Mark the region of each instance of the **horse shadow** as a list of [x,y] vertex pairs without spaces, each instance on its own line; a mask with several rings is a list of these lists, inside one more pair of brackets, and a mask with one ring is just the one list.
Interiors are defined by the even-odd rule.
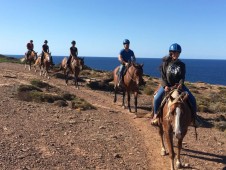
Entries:
[[[200,151],[194,150],[183,148],[182,150],[186,151],[180,155],[182,155],[189,156],[187,157],[192,157],[197,159],[201,159],[205,161],[206,163],[206,161],[220,163],[224,165],[226,164],[226,155],[219,155],[211,153],[208,153]],[[226,170],[226,166],[222,169],[225,170]]]

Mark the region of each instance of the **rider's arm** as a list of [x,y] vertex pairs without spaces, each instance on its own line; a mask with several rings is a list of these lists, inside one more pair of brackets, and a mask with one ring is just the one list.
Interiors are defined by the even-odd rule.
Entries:
[[127,64],[123,59],[121,55],[122,54],[119,54],[118,59],[119,60],[121,64],[126,65]]
[[70,48],[70,57],[71,55],[74,59],[75,57],[72,53],[72,48]]
[[167,80],[166,71],[166,66],[164,61],[161,67],[161,86],[165,88],[163,89],[167,90],[169,87],[168,88],[169,84]]

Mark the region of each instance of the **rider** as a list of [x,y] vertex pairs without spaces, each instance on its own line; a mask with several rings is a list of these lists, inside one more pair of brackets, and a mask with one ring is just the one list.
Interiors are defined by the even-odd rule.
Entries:
[[123,41],[124,49],[121,50],[119,54],[118,59],[119,60],[121,64],[119,69],[118,78],[119,76],[118,81],[118,86],[122,86],[123,78],[123,76],[125,69],[129,62],[133,61],[134,63],[136,60],[134,53],[130,48],[129,50],[130,41],[127,39],[126,39]]
[[189,90],[185,85],[184,83],[185,79],[186,67],[184,63],[180,60],[178,59],[182,50],[180,45],[176,43],[173,43],[169,48],[169,56],[163,57],[163,62],[161,66],[161,86],[157,92],[154,97],[154,116],[151,122],[152,125],[157,125],[158,123],[157,115],[159,107],[160,106],[165,93],[165,92],[169,92],[173,86],[178,85],[178,88],[182,89],[182,90],[187,92],[189,96],[189,100],[192,106],[194,114],[194,116],[196,120],[195,122],[196,126],[202,125],[196,114],[197,109],[196,100],[195,98]]
[[[45,40],[43,45],[42,48],[41,61],[42,65],[43,64],[44,56],[44,52],[47,53],[49,53],[49,46],[47,45],[48,41],[46,40]],[[51,63],[52,63],[52,62],[51,61]]]
[[70,55],[67,61],[67,67],[70,67],[70,65],[72,58],[74,59],[78,59],[78,50],[76,46],[75,48],[76,43],[77,42],[73,40],[71,43],[72,45],[70,48]]
[[29,44],[28,42],[27,44],[27,48],[28,50],[26,54],[26,59],[27,59],[29,55],[30,55],[34,48],[33,40],[30,40]]

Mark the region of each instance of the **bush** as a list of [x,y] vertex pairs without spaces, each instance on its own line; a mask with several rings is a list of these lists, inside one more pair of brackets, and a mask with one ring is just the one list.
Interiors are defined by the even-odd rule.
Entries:
[[48,88],[53,87],[47,83],[43,82],[39,80],[32,80],[30,83],[34,86],[41,88]]

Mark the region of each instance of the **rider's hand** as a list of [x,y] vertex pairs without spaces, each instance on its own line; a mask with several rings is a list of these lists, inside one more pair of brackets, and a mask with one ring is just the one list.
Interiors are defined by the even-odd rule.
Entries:
[[165,87],[164,89],[165,91],[166,92],[170,91],[170,87],[166,86]]
[[129,63],[125,62],[125,66],[128,66],[128,64]]

